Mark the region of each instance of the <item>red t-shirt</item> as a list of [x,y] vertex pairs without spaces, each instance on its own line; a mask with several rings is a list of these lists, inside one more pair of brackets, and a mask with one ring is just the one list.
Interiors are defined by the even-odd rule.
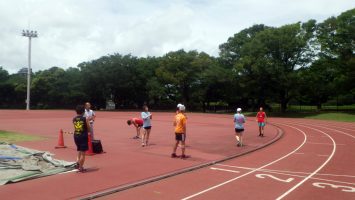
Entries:
[[132,118],[132,122],[133,120],[137,125],[142,126],[143,126],[143,120],[138,118]]
[[265,112],[258,112],[257,115],[257,121],[260,122],[264,122],[265,120],[266,115]]

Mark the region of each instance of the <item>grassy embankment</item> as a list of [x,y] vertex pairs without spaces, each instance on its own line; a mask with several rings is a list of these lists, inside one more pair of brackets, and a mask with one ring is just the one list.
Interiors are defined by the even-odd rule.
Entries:
[[0,130],[0,142],[15,143],[19,142],[30,141],[42,140],[45,138],[38,136],[28,135],[17,133],[6,131],[4,131]]

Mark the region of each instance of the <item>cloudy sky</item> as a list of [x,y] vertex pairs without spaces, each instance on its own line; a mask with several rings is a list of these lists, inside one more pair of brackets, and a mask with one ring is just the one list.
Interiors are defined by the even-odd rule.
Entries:
[[289,23],[314,19],[320,22],[331,16],[335,16],[349,9],[355,8],[355,0],[216,0],[56,0],[0,0],[0,65],[10,73],[15,73],[21,68],[27,66],[28,39],[21,36],[22,29],[38,30],[39,37],[32,40],[32,67],[34,72],[54,66],[58,66],[63,68],[76,67],[79,63],[92,60],[105,55],[117,53],[138,56],[160,56],[170,51],[174,51],[179,49],[203,51],[217,57],[219,44],[226,42],[229,37],[243,29],[261,23],[271,26],[279,26]]

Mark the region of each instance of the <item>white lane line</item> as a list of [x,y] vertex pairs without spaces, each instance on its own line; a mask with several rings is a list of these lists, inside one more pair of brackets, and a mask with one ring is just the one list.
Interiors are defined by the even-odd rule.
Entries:
[[[355,131],[355,127],[354,129],[344,128],[342,127],[338,124],[334,124],[330,126],[329,124],[322,124],[316,125],[300,121],[287,121],[282,123],[291,124],[302,124],[312,126],[316,126],[322,128],[330,129],[336,131],[338,131],[338,129],[342,129],[348,131],[353,132]],[[355,136],[351,135],[348,136],[355,138]],[[339,131],[340,132],[344,133],[345,132]],[[336,127],[336,129],[333,128]],[[346,132],[345,134],[347,134]],[[332,128],[334,129],[331,129]]]
[[[297,173],[295,172],[287,173],[280,171],[280,172],[273,170],[268,170],[264,169],[266,170],[261,170],[259,171],[265,173],[277,174],[296,177],[303,178],[307,177],[305,176],[307,175],[297,175],[292,173]],[[316,180],[326,181],[328,182],[339,183],[351,185],[355,185],[355,183],[340,181],[330,179],[318,178],[313,177],[309,179]],[[309,173],[303,173],[306,174],[311,174]],[[229,171],[227,170],[226,170],[227,172]],[[299,171],[298,173],[300,173]]]
[[[328,182],[339,183],[351,185],[355,185],[355,183],[340,181],[333,180],[329,179],[319,178],[312,177],[309,179],[316,180],[326,181]],[[305,178],[306,176],[291,174],[286,173],[274,172],[268,172],[271,173],[290,176],[296,177]]]
[[[291,152],[282,157],[271,162],[267,164],[253,170],[244,174],[229,180],[216,185],[199,192],[184,198],[181,200],[187,200],[207,192],[220,187],[224,185],[234,181],[248,175],[257,171],[261,169],[271,165],[282,160],[296,152],[305,144],[307,140],[307,136],[306,133],[299,129],[295,127],[287,125],[284,125],[295,129],[302,133],[304,137],[304,139],[301,145],[300,145],[295,149]],[[279,127],[278,130],[279,131],[280,131]]]
[[[279,172],[293,174],[311,174],[311,172],[301,172],[295,171],[279,170],[265,169],[261,169],[260,172]],[[353,175],[348,175],[332,174],[328,174],[318,173],[315,175],[320,176],[329,176],[340,177],[355,178],[355,176]],[[243,167],[239,166],[228,165],[220,164],[215,164],[215,165],[227,167],[231,168],[235,168],[249,170],[255,170],[256,168]]]
[[[277,198],[277,200],[279,200],[283,198],[300,186],[306,181],[316,174],[318,172],[331,160],[334,155],[336,151],[336,144],[334,140],[331,136],[324,132],[320,130],[309,127],[303,126],[303,127],[311,129],[322,133],[328,136],[332,141],[333,145],[333,149],[331,154],[323,164],[317,169],[305,178],[300,182],[293,187]],[[301,126],[303,125],[298,125]]]
[[[354,136],[350,134],[336,129],[324,127],[324,126],[315,125],[311,124],[301,123],[297,123],[296,124],[300,124],[310,126],[322,128],[333,131],[346,135],[353,138],[354,140],[355,138],[355,136]],[[292,123],[294,124],[296,123],[294,123]]]
[[240,173],[240,171],[231,170],[220,168],[210,167],[211,170],[225,171],[228,172],[236,173]]
[[301,154],[302,155],[306,153],[300,153],[296,152],[293,154]]

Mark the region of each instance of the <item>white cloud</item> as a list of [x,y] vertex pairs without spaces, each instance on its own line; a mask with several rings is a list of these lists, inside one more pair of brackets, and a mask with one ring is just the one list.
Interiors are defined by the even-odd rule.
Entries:
[[212,55],[218,55],[218,45],[225,42],[228,38],[243,29],[258,23],[275,26],[307,20],[312,18],[321,21],[333,15],[337,15],[344,11],[355,7],[355,2],[348,0],[337,1],[329,0],[241,0],[168,0],[134,0],[130,1],[120,0],[64,0],[58,1],[36,0],[14,0],[0,2],[0,42],[0,65],[11,73],[15,73],[21,68],[27,66],[27,57],[28,39],[20,36],[22,29],[38,30],[39,38],[33,39],[32,52],[32,64],[34,72],[54,66],[65,68],[109,54],[117,53],[126,54],[130,53],[136,56],[159,56],[171,51],[180,49],[204,51]]

